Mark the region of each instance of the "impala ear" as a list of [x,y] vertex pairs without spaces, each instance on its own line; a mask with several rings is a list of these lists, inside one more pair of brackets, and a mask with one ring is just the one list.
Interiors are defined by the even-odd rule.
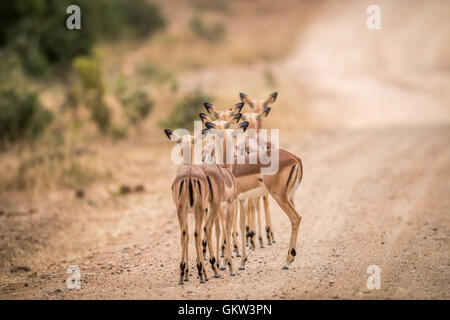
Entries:
[[264,107],[264,113],[265,117],[267,117],[271,109],[270,107]]
[[213,114],[214,116],[214,117],[218,118],[219,117],[219,113],[215,110],[212,104],[208,102],[206,102],[205,101],[204,106],[206,110],[209,114]]
[[211,122],[213,120],[210,117],[203,113],[200,113],[199,116],[203,123],[207,122]]
[[268,106],[270,104],[274,103],[276,101],[278,94],[277,92],[274,92],[264,101],[263,106]]
[[244,132],[247,130],[249,123],[248,121],[245,121],[239,124],[239,128],[243,129]]
[[254,105],[250,98],[244,93],[240,93],[240,97],[242,102],[245,104],[248,104],[252,109],[254,106]]
[[242,107],[243,109],[244,103],[242,102],[235,104],[234,109],[237,111],[235,112],[241,113]]
[[210,122],[206,122],[205,125],[207,128],[207,129],[211,129],[216,128],[216,125],[214,123]]
[[205,108],[208,113],[211,113],[211,111],[213,108],[211,103],[205,102],[204,105]]
[[169,129],[165,129],[164,131],[165,133],[169,139],[170,140],[174,142],[178,142],[177,143],[181,142],[181,139],[176,133]]
[[209,132],[209,129],[205,128],[206,129],[202,129],[202,137],[205,138]]
[[242,113],[237,113],[233,115],[231,121],[234,121],[236,124],[240,122],[238,121],[240,121],[242,117]]

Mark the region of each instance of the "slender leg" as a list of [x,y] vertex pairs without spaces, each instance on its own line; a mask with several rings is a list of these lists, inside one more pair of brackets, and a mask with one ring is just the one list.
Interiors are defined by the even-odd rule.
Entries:
[[202,243],[202,247],[203,259],[206,260],[207,260],[206,254],[207,248],[206,231],[206,222],[208,215],[208,209],[205,209],[205,217],[204,221],[205,221],[203,228],[204,232]]
[[237,204],[234,205],[233,216],[233,232],[232,230],[233,236],[233,244],[234,250],[236,253],[236,257],[241,257],[241,255],[239,251],[238,232],[237,225],[237,214],[238,208]]
[[250,245],[250,249],[255,250],[255,243],[254,239],[255,233],[255,203],[254,199],[249,199],[248,202],[248,209],[249,233]]
[[217,260],[216,262],[217,268],[219,268],[220,260],[220,242],[221,230],[219,217],[218,219],[217,217],[214,223],[215,225],[216,243]]
[[[185,257],[186,265],[184,277],[184,281],[189,281],[189,257],[188,253],[189,237],[188,233],[187,233],[185,249]],[[186,218],[186,226],[187,224],[187,216]]]
[[214,251],[213,249],[211,236],[212,232],[212,226],[218,215],[219,207],[218,205],[211,205],[210,210],[210,215],[208,216],[206,225],[205,230],[207,242],[207,246],[209,251],[210,257],[210,261],[214,274],[216,278],[220,277],[219,273],[216,266],[216,259],[214,255]]
[[[223,242],[221,248],[221,252],[220,256],[222,259],[225,255],[226,239],[225,235],[225,231],[224,227],[225,227],[223,218],[224,216],[223,212],[223,208],[221,206],[220,210],[219,215],[220,213],[220,219],[222,230],[224,230],[223,233]],[[222,268],[221,269],[222,271]]]
[[291,235],[289,249],[288,254],[286,259],[286,263],[283,267],[283,269],[288,269],[289,265],[293,262],[294,258],[296,255],[296,245],[301,217],[298,213],[288,197],[286,196],[281,196],[274,194],[272,194],[273,197],[277,202],[281,208],[288,216],[291,222]]
[[224,211],[222,207],[221,208],[219,212],[219,216],[221,224],[221,228],[223,231],[223,238],[222,253],[221,257],[225,257],[224,258],[220,267],[219,270],[226,270],[226,245],[227,241],[226,230],[226,224]]
[[233,202],[228,204],[227,208],[226,217],[226,237],[227,243],[226,250],[227,258],[226,258],[230,273],[231,276],[235,276],[232,257],[232,250],[231,245],[232,239],[231,235],[232,231],[233,216],[234,212],[235,202]]
[[269,206],[268,195],[264,196],[263,197],[264,208],[266,223],[266,233],[269,246],[270,245],[275,242],[273,234],[273,228],[271,223],[271,219]]
[[204,283],[207,279],[206,274],[206,272],[203,265],[203,260],[201,244],[201,240],[202,220],[203,216],[202,212],[202,208],[196,208],[195,217],[195,233],[194,231],[195,242],[197,257],[197,264],[198,274],[200,281],[200,283]]
[[186,256],[188,241],[188,228],[186,219],[185,214],[185,208],[180,205],[178,208],[178,215],[180,227],[181,235],[180,234],[181,242],[181,250],[182,254],[180,266],[180,273],[179,284],[182,285],[183,283],[184,277],[187,272],[187,256]]
[[246,219],[248,206],[246,205],[246,201],[245,200],[239,202],[240,206],[240,224],[241,236],[242,244],[241,242],[242,252],[241,263],[239,269],[244,271],[245,267],[245,262],[247,261],[246,246],[245,242],[246,238],[246,232],[245,234],[246,228]]
[[260,244],[260,248],[264,248],[262,235],[261,222],[261,211],[260,202],[260,198],[257,198],[253,201],[255,201],[256,207],[257,220],[258,226],[258,237]]

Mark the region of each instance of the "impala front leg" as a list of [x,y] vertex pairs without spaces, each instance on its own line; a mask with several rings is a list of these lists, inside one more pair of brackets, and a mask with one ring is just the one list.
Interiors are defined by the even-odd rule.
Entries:
[[228,203],[226,217],[226,238],[227,242],[226,249],[227,258],[226,258],[230,273],[231,276],[235,276],[232,257],[231,236],[233,220],[233,215],[235,208],[235,202],[231,202],[233,203]]

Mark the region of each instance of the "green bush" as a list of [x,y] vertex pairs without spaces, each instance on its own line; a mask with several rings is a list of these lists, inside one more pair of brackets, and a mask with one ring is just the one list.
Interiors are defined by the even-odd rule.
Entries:
[[14,88],[0,88],[0,143],[11,142],[21,140],[32,140],[39,137],[53,120],[53,114],[48,110],[44,109],[35,93],[24,92],[18,93]]
[[126,119],[128,123],[132,125],[137,126],[147,117],[152,110],[154,105],[154,101],[151,98],[147,93],[147,92],[140,88],[134,89],[137,85],[128,79],[123,75],[123,74],[119,74],[116,80],[115,89],[115,93],[117,97],[121,103],[123,112]]
[[[24,68],[30,75],[44,75],[49,66],[59,65],[65,68],[69,67],[73,58],[80,55],[87,55],[95,42],[102,40],[125,38],[136,38],[148,36],[165,26],[165,21],[158,6],[145,0],[39,0],[4,0],[1,5],[0,14],[0,48],[8,48],[19,54]],[[81,30],[67,30],[66,21],[69,16],[66,12],[67,7],[72,4],[79,5],[81,12]]]
[[177,102],[175,106],[172,110],[168,118],[160,123],[161,127],[177,129],[178,128],[184,128],[189,130],[193,130],[194,121],[199,120],[198,114],[203,111],[203,103],[208,101],[212,101],[212,98],[210,96],[206,95],[199,89],[194,91],[187,94]]
[[102,72],[99,61],[94,57],[77,57],[73,63],[73,68],[78,79],[81,84],[82,89],[77,91],[73,90],[83,95],[77,99],[79,101],[83,101],[88,109],[90,110],[91,115],[91,119],[97,126],[100,132],[104,134],[108,133],[111,126],[111,112],[108,106],[104,100],[104,86],[102,78]]
[[151,111],[155,103],[150,98],[146,92],[141,90],[136,90],[136,91],[125,97],[121,99],[123,110],[128,122],[133,125],[139,125],[148,115]]
[[226,30],[224,25],[220,23],[215,23],[208,25],[205,24],[202,19],[196,16],[191,19],[190,24],[189,24],[192,32],[199,37],[206,40],[210,42],[219,42],[224,39]]

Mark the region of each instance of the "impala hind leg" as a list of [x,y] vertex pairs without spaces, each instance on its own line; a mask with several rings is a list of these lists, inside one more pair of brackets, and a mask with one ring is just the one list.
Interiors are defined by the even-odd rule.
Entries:
[[249,199],[248,202],[248,211],[247,209],[248,223],[249,230],[248,232],[250,247],[250,249],[255,250],[255,243],[254,239],[255,233],[255,203],[254,199]]
[[219,217],[221,225],[221,229],[223,230],[223,237],[222,252],[221,257],[223,257],[222,263],[220,266],[219,270],[226,270],[226,245],[227,241],[226,228],[226,224],[224,212],[222,206],[219,212]]
[[226,218],[226,226],[225,231],[227,243],[226,250],[226,264],[228,265],[230,273],[231,276],[235,276],[232,257],[231,238],[232,229],[233,221],[233,216],[235,208],[235,202],[231,203],[229,203],[227,207]]
[[205,218],[206,216],[205,222],[203,228],[204,233],[202,243],[202,247],[203,259],[206,260],[207,260],[206,254],[207,248],[206,231],[206,221],[208,214],[208,210],[206,207],[205,212]]
[[263,235],[261,227],[261,218],[260,198],[258,198],[254,200],[256,205],[256,209],[258,228],[258,239],[260,244],[260,248],[264,248],[263,239],[262,235]]
[[288,216],[290,220],[291,224],[291,234],[290,243],[285,265],[284,264],[283,269],[288,269],[290,264],[292,263],[296,254],[296,245],[300,223],[301,221],[301,217],[296,210],[293,204],[287,196],[279,196],[273,193],[273,197],[277,202],[281,208]]
[[186,243],[185,248],[185,252],[186,266],[184,274],[184,281],[189,281],[189,256],[188,252],[189,236],[187,235]]
[[210,207],[210,215],[208,216],[205,228],[205,232],[207,241],[207,246],[209,251],[210,257],[210,263],[214,273],[214,277],[219,278],[220,276],[216,264],[216,259],[214,255],[214,252],[212,244],[212,226],[217,217],[219,209],[219,205],[215,205]]
[[273,229],[271,221],[270,210],[269,206],[268,195],[264,196],[263,197],[264,209],[266,224],[266,233],[268,244],[270,245],[275,242],[273,234]]
[[239,252],[239,247],[237,223],[237,216],[238,208],[237,203],[235,206],[234,204],[233,217],[233,232],[232,230],[233,238],[233,244],[234,250],[236,254],[236,257],[241,257],[240,250]]
[[201,243],[202,217],[203,219],[202,208],[196,208],[195,217],[195,233],[194,231],[195,242],[197,257],[197,262],[198,276],[201,284],[208,280],[206,274],[206,270],[204,269],[202,252]]
[[216,264],[217,268],[219,268],[220,260],[219,255],[220,257],[220,241],[221,231],[220,222],[219,218],[217,218],[214,223],[215,227],[216,241],[216,250],[217,254],[216,255],[217,259]]
[[178,215],[180,227],[181,252],[180,273],[179,284],[182,285],[185,278],[188,274],[187,258],[188,246],[188,229],[186,213],[186,208],[179,206],[178,209]]
[[240,270],[245,270],[245,262],[247,261],[246,246],[246,232],[245,234],[246,228],[246,222],[247,210],[248,208],[246,204],[246,200],[239,202],[240,210],[240,220],[241,240],[242,255],[241,259],[241,263],[239,269]]

